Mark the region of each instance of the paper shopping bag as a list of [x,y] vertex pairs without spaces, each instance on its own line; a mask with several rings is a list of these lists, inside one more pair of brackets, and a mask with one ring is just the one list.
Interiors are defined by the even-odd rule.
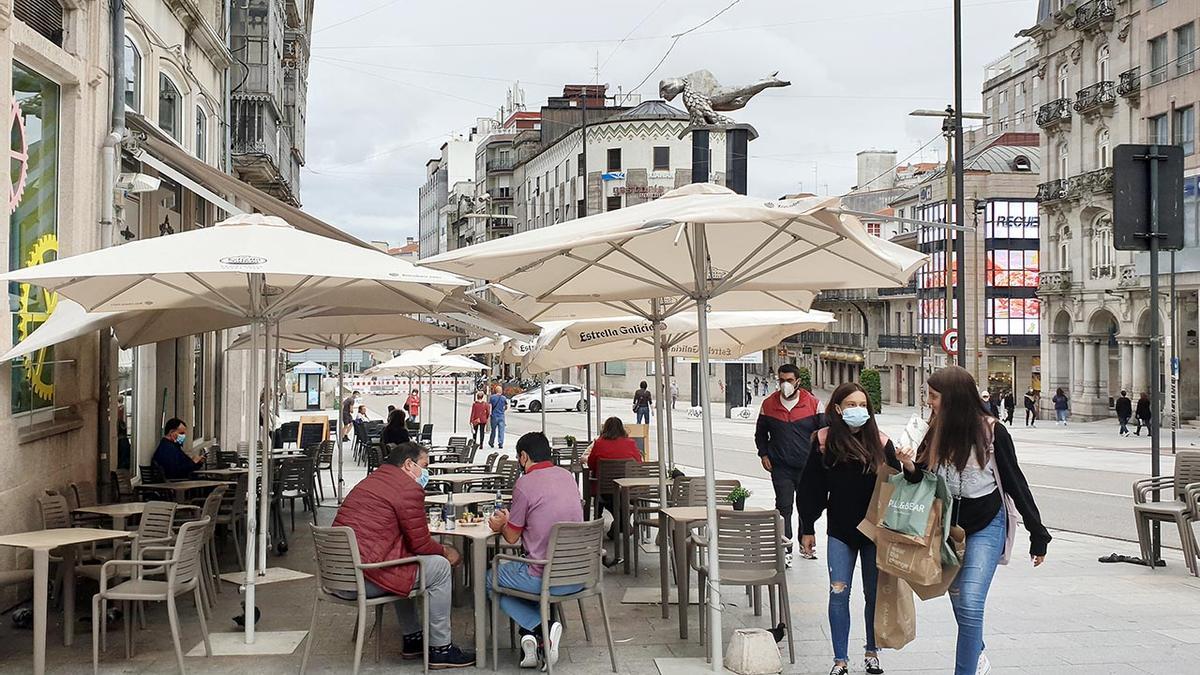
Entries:
[[872,541],[876,539],[875,533],[881,522],[881,516],[890,498],[893,488],[888,479],[897,473],[893,468],[884,465],[877,473],[877,478],[875,486],[867,512],[857,528],[862,534]]
[[940,582],[927,585],[909,583],[913,592],[924,601],[939,597],[945,594],[961,569],[961,563],[965,555],[965,531],[960,527],[956,525],[950,528],[949,538],[945,545],[952,550],[954,558],[953,562],[949,564],[943,562]]
[[881,648],[900,649],[916,638],[915,608],[912,592],[907,583],[897,577],[880,570],[877,582],[874,622],[876,645]]
[[878,568],[911,583],[926,585],[940,582],[942,578],[942,544],[941,501],[935,499],[924,532],[919,536],[899,533],[882,526],[876,533],[876,560]]

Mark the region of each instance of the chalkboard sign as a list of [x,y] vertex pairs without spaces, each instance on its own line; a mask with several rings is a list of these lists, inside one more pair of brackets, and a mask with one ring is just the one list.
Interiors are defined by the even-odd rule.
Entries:
[[329,438],[329,419],[324,416],[302,416],[300,419],[300,424],[297,436],[298,440],[298,447],[303,449],[319,444]]

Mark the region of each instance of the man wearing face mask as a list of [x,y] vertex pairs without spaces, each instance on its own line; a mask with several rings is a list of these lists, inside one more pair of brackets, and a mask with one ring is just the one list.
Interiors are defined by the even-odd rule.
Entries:
[[205,462],[206,456],[202,454],[194,458],[187,454],[185,448],[187,425],[181,420],[177,418],[172,418],[164,425],[164,434],[159,443],[152,458],[152,462],[161,468],[166,479],[171,480],[178,480],[190,478]]
[[[454,548],[437,543],[429,534],[424,505],[424,487],[428,481],[428,449],[418,444],[410,442],[391,446],[385,464],[354,486],[338,509],[333,525],[349,527],[354,530],[363,564],[382,563],[415,556],[421,560],[420,564],[393,564],[364,570],[368,598],[389,594],[406,597],[416,585],[418,574],[424,574],[429,618],[429,639],[422,634],[415,601],[394,602],[403,636],[401,656],[407,659],[422,659],[422,650],[428,647],[431,670],[474,666],[475,654],[452,645],[450,619],[452,582],[451,567],[461,563],[460,554]],[[355,598],[354,592],[338,593],[347,599]]]
[[755,444],[764,469],[770,473],[776,499],[776,508],[783,518],[788,545],[785,560],[788,567],[792,565],[793,537],[792,515],[800,502],[799,489],[803,472],[807,462],[813,433],[827,425],[824,414],[819,413],[820,402],[799,384],[800,369],[793,364],[783,364],[778,369],[779,391],[770,394],[762,403],[756,426]]

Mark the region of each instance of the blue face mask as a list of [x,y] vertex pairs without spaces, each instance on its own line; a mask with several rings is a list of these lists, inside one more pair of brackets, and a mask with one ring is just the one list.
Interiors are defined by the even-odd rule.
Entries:
[[183,445],[186,439],[186,434],[181,433],[177,435],[176,442],[181,445]]
[[424,489],[427,485],[430,479],[430,474],[427,468],[422,468],[420,476],[416,480],[419,486]]
[[864,407],[850,407],[842,410],[841,416],[844,422],[850,427],[854,429],[858,429],[865,425],[870,418],[870,414],[868,409]]

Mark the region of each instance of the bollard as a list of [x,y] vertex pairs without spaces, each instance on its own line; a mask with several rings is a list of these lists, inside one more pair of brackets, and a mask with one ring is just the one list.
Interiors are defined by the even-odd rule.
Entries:
[[726,669],[738,675],[773,675],[783,672],[782,660],[775,639],[766,629],[735,629],[727,650],[724,665]]

